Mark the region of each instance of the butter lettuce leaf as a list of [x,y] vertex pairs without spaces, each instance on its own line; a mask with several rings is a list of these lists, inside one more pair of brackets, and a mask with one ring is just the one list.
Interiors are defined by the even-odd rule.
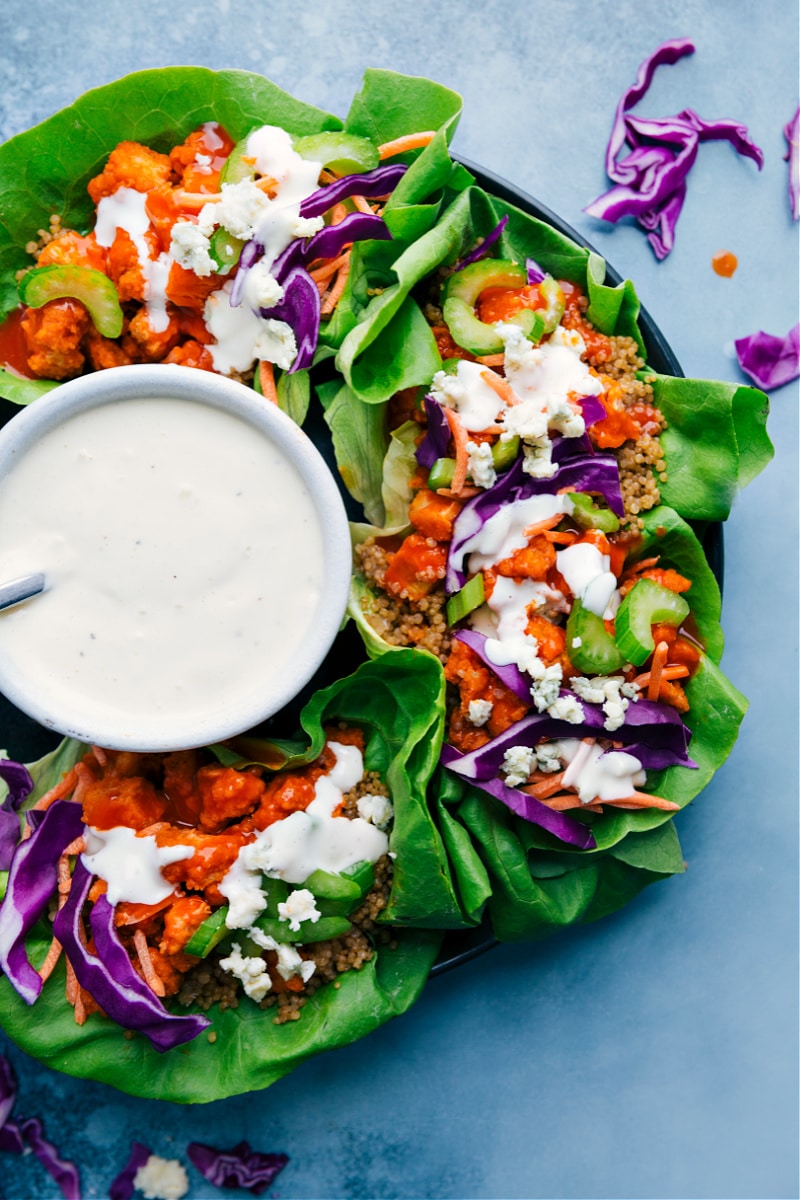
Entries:
[[[523,262],[530,256],[547,272],[580,285],[589,300],[587,315],[603,334],[632,337],[646,359],[639,298],[631,281],[608,282],[605,259],[552,225],[474,184],[457,193],[434,226],[392,262],[385,289],[369,300],[338,349],[337,366],[357,399],[367,404],[383,403],[402,387],[427,384],[441,364],[425,320],[416,318],[411,306],[422,316],[425,281],[441,268],[453,265],[506,216],[507,222],[497,246],[497,256]],[[728,517],[735,495],[765,467],[774,453],[766,428],[768,399],[759,389],[721,381],[695,380],[661,374],[646,366],[641,375],[653,384],[655,402],[669,423],[662,437],[669,479],[662,485],[662,499],[689,521],[720,521]]]
[[[63,963],[48,981],[35,1005],[28,1007],[5,978],[0,979],[0,1022],[19,1047],[57,1070],[110,1083],[135,1095],[195,1104],[266,1087],[310,1056],[354,1041],[405,1010],[418,997],[438,952],[444,928],[462,928],[470,923],[454,887],[446,848],[426,801],[426,786],[438,763],[444,719],[444,680],[440,664],[431,656],[404,650],[382,669],[368,662],[351,675],[314,694],[300,715],[306,739],[281,745],[283,764],[290,766],[312,761],[323,748],[326,727],[340,721],[364,729],[366,769],[378,771],[389,787],[395,814],[390,846],[394,857],[394,881],[384,919],[417,929],[393,929],[392,945],[378,944],[374,957],[360,969],[338,976],[338,988],[324,986],[306,1001],[300,1020],[274,1026],[271,1013],[242,996],[238,1008],[208,1011],[216,1038],[212,1043],[205,1034],[162,1055],[143,1036],[129,1038],[121,1028],[97,1013],[79,1027],[65,998]],[[78,742],[68,739],[30,768],[36,786],[26,805],[51,788],[88,748]],[[40,922],[25,942],[32,963],[42,962],[53,934],[47,923]],[[254,738],[247,745],[254,761],[259,746]],[[243,761],[236,751],[227,761]]]
[[[236,1009],[210,1009],[211,1029],[191,1042],[161,1054],[141,1034],[132,1038],[101,1014],[91,1014],[82,1027],[75,1024],[73,1011],[64,998],[65,970],[62,960],[34,1006],[28,1007],[4,977],[0,979],[0,1020],[7,1035],[23,1050],[54,1069],[76,1077],[93,1079],[139,1097],[198,1104],[265,1088],[315,1054],[349,1044],[406,1010],[417,999],[438,952],[442,934],[432,930],[397,931],[395,947],[383,946],[361,969],[338,976],[339,988],[323,987],[307,1000],[300,1020],[274,1025],[273,1012],[243,998]],[[27,942],[32,961],[42,961],[52,936],[41,924]],[[213,1043],[208,1040],[209,1031],[217,1035]]]
[[769,405],[768,397],[756,388],[729,383],[656,375],[652,380],[654,402],[666,418],[668,426],[660,436],[668,469],[668,480],[660,486],[662,499],[689,519],[718,521],[727,519],[736,494],[768,464],[774,453],[766,428]]
[[85,93],[72,104],[0,146],[0,295],[0,319],[19,304],[14,272],[31,264],[24,248],[39,228],[47,228],[51,214],[58,213],[65,228],[90,229],[95,211],[86,190],[87,182],[101,170],[109,153],[121,140],[136,140],[164,153],[205,121],[218,121],[236,141],[259,124],[277,124],[296,136],[343,128],[338,117],[298,100],[261,75],[241,70],[214,71],[203,67],[168,67],[139,71]]

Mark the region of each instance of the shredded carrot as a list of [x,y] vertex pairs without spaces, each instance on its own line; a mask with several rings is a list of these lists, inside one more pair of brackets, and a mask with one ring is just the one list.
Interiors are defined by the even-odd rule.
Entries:
[[98,746],[92,746],[91,750],[96,760],[101,767],[105,766],[109,760],[104,749]]
[[549,808],[555,811],[564,811],[574,808],[583,808],[588,806],[583,805],[576,791],[568,791],[561,794],[549,797],[539,797],[544,804]]
[[222,197],[221,193],[195,193],[179,189],[173,193],[173,198],[178,207],[185,210],[200,211],[208,202],[215,203],[220,201]]
[[469,455],[467,449],[468,435],[454,410],[445,406],[443,411],[451,432],[454,444],[455,454],[455,465],[453,477],[451,484],[451,490],[454,496],[459,496],[466,482],[469,463]]
[[655,556],[636,563],[626,570],[621,578],[620,583],[658,564],[660,560],[660,556]]
[[520,789],[534,796],[538,799],[544,799],[558,792],[562,787],[564,770],[556,773],[546,774],[542,772],[536,772],[529,784]]
[[350,256],[348,251],[347,256],[347,261],[340,267],[334,283],[322,300],[320,311],[320,316],[326,316],[333,312],[346,286],[349,275],[350,267]]
[[653,808],[665,811],[677,811],[681,807],[677,804],[657,796],[636,792],[623,798],[609,800],[596,797],[590,802],[582,804],[577,793],[566,791],[562,794],[546,798],[539,797],[545,805],[555,811],[564,811],[575,808],[596,812],[603,812],[603,806],[634,810]]
[[[67,848],[58,859],[57,870],[58,909],[60,910],[66,902],[71,888],[71,875],[69,865],[69,852],[78,853],[72,849],[78,842],[82,850],[85,844],[83,837],[79,837]],[[44,983],[48,980],[58,962],[62,951],[61,943],[54,937],[51,942],[44,960],[37,972]]]
[[307,272],[316,283],[325,285],[348,260],[348,253],[344,253],[336,258],[322,261],[319,266],[311,266]]
[[75,1023],[81,1026],[86,1022],[86,1011],[81,988],[78,985],[74,1005]]
[[489,355],[476,357],[476,361],[482,365],[490,367],[497,366],[503,366],[505,362],[505,355],[503,353]]
[[330,224],[335,225],[341,222],[348,214],[348,209],[344,202],[340,201],[331,208],[330,213]]
[[672,802],[658,796],[643,793],[636,791],[629,796],[616,800],[593,801],[593,803],[600,803],[616,807],[636,809],[645,808],[655,808],[666,811],[677,811],[681,807],[676,803]]
[[494,372],[487,370],[481,372],[481,377],[486,384],[510,407],[520,403],[520,399],[506,379],[499,376]]
[[46,956],[37,973],[38,973],[43,982],[47,981],[58,962],[62,951],[62,947],[59,941],[53,937]]
[[279,183],[275,178],[268,176],[263,176],[254,182],[257,187],[268,194],[277,190]]
[[153,992],[161,998],[165,995],[164,985],[154,970],[145,934],[140,928],[134,932],[133,938],[134,944],[144,977]]
[[669,644],[665,641],[660,641],[655,648],[651,664],[650,677],[648,684],[647,699],[652,702],[658,699],[663,671],[666,664],[669,651]]
[[433,140],[436,131],[426,131],[417,133],[405,135],[385,143],[378,147],[379,156],[380,160],[426,146]]
[[[687,677],[690,673],[689,668],[681,664],[671,664],[664,667],[661,672],[661,681],[678,679]],[[647,671],[636,677],[632,682],[641,689],[647,688],[651,680],[651,672]]]
[[563,519],[564,513],[556,513],[544,519],[524,528],[523,533],[526,538],[530,538],[551,529]]
[[273,364],[265,360],[259,361],[259,380],[261,387],[262,394],[267,401],[277,405],[278,401]]
[[465,484],[457,494],[450,488],[442,488],[436,489],[436,494],[451,499],[468,499],[480,493],[480,488]]
[[365,197],[358,195],[352,195],[350,199],[355,208],[360,212],[367,214],[372,215],[374,211],[372,207],[368,202]]
[[561,532],[549,530],[550,531],[544,531],[543,536],[549,541],[556,544],[571,545],[575,543],[578,539],[578,535],[573,531],[563,531]]
[[76,764],[76,769],[77,781],[72,793],[72,800],[77,803],[82,803],[88,786],[95,781],[95,777],[85,759]]
[[78,990],[77,978],[69,959],[66,960],[66,997],[69,1004],[73,1007],[75,1006]]
[[56,800],[64,798],[73,791],[78,779],[77,765],[71,769],[56,785],[47,792],[31,807],[35,810],[39,811],[46,810]]
[[136,832],[136,836],[139,837],[153,836],[162,830],[169,827],[169,822],[165,821],[157,821],[152,824]]

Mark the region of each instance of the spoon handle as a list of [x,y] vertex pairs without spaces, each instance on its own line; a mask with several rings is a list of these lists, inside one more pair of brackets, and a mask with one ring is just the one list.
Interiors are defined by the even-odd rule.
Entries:
[[43,591],[45,587],[45,577],[43,573],[34,573],[5,583],[0,585],[0,610],[10,607]]

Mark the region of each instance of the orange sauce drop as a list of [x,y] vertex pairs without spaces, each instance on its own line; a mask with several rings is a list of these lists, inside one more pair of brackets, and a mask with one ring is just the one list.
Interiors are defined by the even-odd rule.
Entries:
[[27,360],[27,346],[21,325],[22,309],[16,309],[0,325],[0,366],[23,378],[36,378],[29,368]]
[[735,272],[738,266],[738,260],[735,254],[729,251],[722,250],[717,252],[712,256],[711,263],[713,269],[719,276],[730,278]]

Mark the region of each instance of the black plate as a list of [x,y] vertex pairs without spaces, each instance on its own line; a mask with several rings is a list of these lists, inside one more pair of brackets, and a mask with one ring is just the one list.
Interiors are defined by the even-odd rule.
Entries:
[[[287,707],[259,727],[259,734],[290,737],[297,729],[300,710],[314,692],[353,670],[365,656],[360,637],[352,621],[338,636],[325,662],[311,681]],[[17,708],[0,693],[0,744],[15,758],[28,762],[36,760],[58,744],[61,736],[44,728]],[[562,234],[590,250],[594,249],[587,240],[544,205],[503,180],[462,158],[458,157],[483,189],[557,229]],[[432,974],[440,974],[488,950],[496,942],[487,923],[469,930],[448,932]],[[641,308],[639,323],[646,349],[648,365],[661,374],[684,376],[678,360],[649,314]],[[340,486],[350,516],[358,521],[364,515],[343,488],[335,462],[329,431],[321,415],[315,406],[304,427],[326,457]],[[709,562],[721,587],[723,575],[723,541],[721,524],[710,524],[700,532]],[[0,426],[19,410],[7,401],[0,400]],[[623,279],[612,267],[607,265],[607,280],[615,286]]]

